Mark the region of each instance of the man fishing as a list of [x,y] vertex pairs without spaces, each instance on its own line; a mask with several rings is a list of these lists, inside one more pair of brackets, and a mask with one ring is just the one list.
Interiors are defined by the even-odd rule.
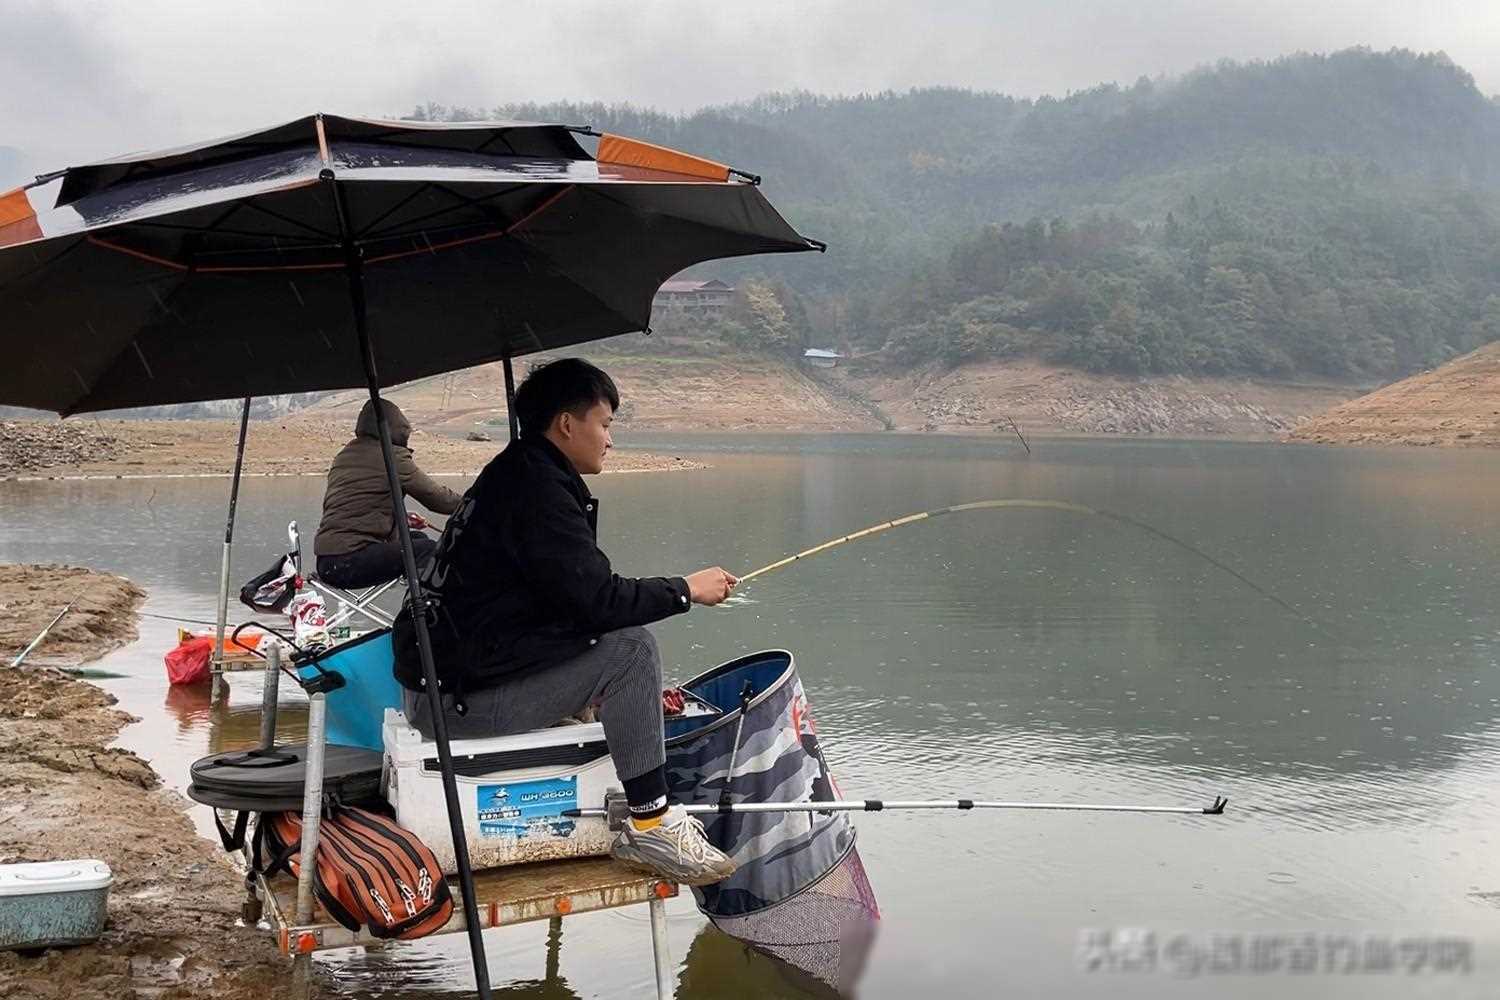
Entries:
[[[313,544],[318,575],[325,582],[345,589],[370,587],[402,574],[402,556],[391,506],[389,489],[372,402],[366,402],[356,421],[355,436],[336,455],[328,475],[319,527]],[[408,444],[412,425],[396,405],[382,399],[402,492],[438,514],[451,515],[458,507],[463,497],[430,478],[417,467]],[[416,559],[420,565],[436,548],[436,542],[418,530],[429,525],[420,515],[408,513]]]
[[[627,578],[616,575],[597,543],[598,504],[581,477],[601,472],[611,446],[610,425],[621,400],[609,375],[585,361],[569,358],[533,369],[514,396],[522,435],[486,466],[443,531],[436,554],[421,576],[448,734],[458,739],[505,735],[542,728],[595,704],[632,814],[611,848],[616,859],[682,883],[707,886],[733,874],[735,863],[707,841],[701,822],[667,801],[661,663],[655,640],[644,625],[727,599],[738,579],[717,566],[681,577]],[[394,629],[397,676],[405,688],[404,706],[409,722],[430,739],[432,724],[409,606],[399,616]]]

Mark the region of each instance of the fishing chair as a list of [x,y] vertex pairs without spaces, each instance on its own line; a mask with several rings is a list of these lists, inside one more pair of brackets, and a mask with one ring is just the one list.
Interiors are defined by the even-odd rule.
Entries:
[[393,587],[404,584],[404,579],[399,576],[356,593],[333,586],[315,577],[304,577],[304,583],[323,596],[328,604],[328,598],[337,599],[337,611],[329,617],[329,627],[338,627],[357,615],[366,618],[377,627],[390,627],[394,621],[394,616],[373,603]]
[[[392,588],[404,584],[404,576],[398,575],[387,581],[356,592],[337,587],[311,574],[302,574],[303,583],[325,598],[325,603],[332,607],[336,600],[337,609],[329,617],[328,624],[331,629],[343,625],[356,616],[364,618],[375,628],[391,627],[396,616],[374,603]],[[302,566],[300,540],[297,523],[294,519],[287,526],[291,557],[300,572]]]

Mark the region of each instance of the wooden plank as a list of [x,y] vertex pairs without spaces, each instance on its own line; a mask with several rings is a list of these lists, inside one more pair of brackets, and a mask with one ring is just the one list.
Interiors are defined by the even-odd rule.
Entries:
[[[642,903],[679,895],[678,885],[634,870],[610,858],[602,857],[527,864],[482,870],[475,873],[476,898],[483,929]],[[278,937],[278,947],[287,955],[369,943],[375,939],[366,931],[352,932],[331,921],[319,907],[311,924],[300,926],[295,923],[296,882],[284,873],[260,885],[268,919]],[[461,906],[455,905],[454,917],[436,934],[451,933],[465,929]],[[449,880],[456,904],[460,894],[455,879]]]

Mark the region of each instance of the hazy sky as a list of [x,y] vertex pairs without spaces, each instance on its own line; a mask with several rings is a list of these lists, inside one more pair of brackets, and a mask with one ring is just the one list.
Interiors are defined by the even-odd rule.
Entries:
[[131,150],[207,138],[318,111],[395,116],[426,100],[485,107],[508,101],[567,99],[622,101],[679,111],[791,88],[843,94],[946,83],[1031,96],[1180,71],[1225,57],[1243,59],[1362,45],[1444,51],[1473,74],[1484,93],[1500,92],[1500,0],[941,0],[753,0],[743,3],[444,0],[193,0],[0,0],[0,145],[20,150],[20,162],[0,156],[0,190],[30,173]]

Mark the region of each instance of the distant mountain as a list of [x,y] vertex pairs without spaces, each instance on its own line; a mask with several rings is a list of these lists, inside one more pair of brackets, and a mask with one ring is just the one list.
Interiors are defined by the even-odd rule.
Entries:
[[[1232,373],[1390,379],[1442,361],[1500,336],[1500,106],[1443,54],[1351,49],[1326,55],[1301,54],[1264,62],[1222,63],[1173,79],[1147,79],[1035,100],[943,88],[850,97],[780,94],[678,117],[625,106],[567,104],[497,108],[494,115],[586,124],[684,148],[765,176],[766,191],[798,229],[830,242],[828,255],[719,263],[706,270],[738,281],[760,274],[776,280],[787,312],[808,320],[790,346],[841,344],[906,364],[935,360],[953,364],[1025,354],[1102,371]],[[429,105],[420,114],[440,118],[453,110]]]
[[[1060,98],[1023,99],[946,87],[840,98],[801,93],[777,94],[679,117],[627,106],[595,104],[509,105],[488,115],[584,124],[677,146],[764,176],[767,193],[800,229],[834,244],[826,264],[787,263],[782,272],[796,285],[842,288],[871,270],[900,269],[914,247],[930,249],[942,239],[984,223],[1081,214],[1093,208],[1119,208],[1143,222],[1165,211],[1195,181],[1205,182],[1229,167],[1268,162],[1340,160],[1361,173],[1492,188],[1500,185],[1500,106],[1480,93],[1469,74],[1443,55],[1351,49],[1328,55],[1295,55],[1267,62],[1217,64],[1176,79],[1141,79],[1129,86],[1106,84]],[[439,117],[451,110],[429,105],[421,113]]]
[[[425,104],[410,117],[443,120],[512,118],[586,124],[711,156],[763,177],[767,194],[800,232],[830,241],[830,252],[718,262],[696,269],[739,285],[737,300],[718,318],[657,316],[658,336],[630,342],[641,358],[673,353],[691,339],[706,355],[730,344],[739,365],[755,350],[784,362],[809,346],[840,348],[869,377],[1036,360],[1101,375],[1177,373],[1368,385],[1398,379],[1500,340],[1500,102],[1481,94],[1470,75],[1442,54],[1357,49],[1246,63],[1222,62],[1178,77],[1105,84],[1061,97],[1029,99],[945,87],[840,97],[778,93],[680,116],[622,105],[565,103],[475,109]],[[234,416],[238,401],[155,409],[129,416]],[[316,397],[257,400],[257,414],[279,415]],[[0,146],[0,179],[26,166],[18,151]]]

